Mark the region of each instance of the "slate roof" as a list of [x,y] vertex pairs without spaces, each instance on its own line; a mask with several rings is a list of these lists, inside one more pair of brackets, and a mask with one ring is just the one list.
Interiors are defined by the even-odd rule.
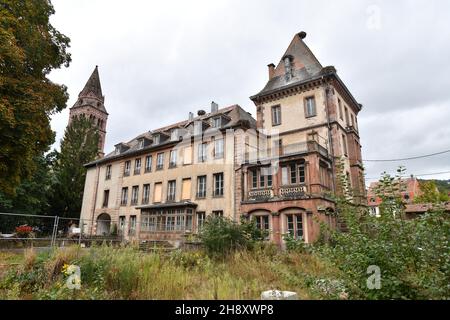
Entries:
[[[281,59],[275,69],[273,78],[269,80],[264,88],[257,94],[251,97],[252,99],[265,94],[282,89],[282,88],[297,84],[303,83],[318,77],[322,74],[323,67],[315,56],[303,40],[306,36],[306,32],[300,32],[295,36]],[[293,65],[293,72],[292,77],[286,78],[285,73],[284,58],[288,56],[291,57]]]
[[101,86],[98,69],[98,66],[96,66],[93,72],[85,85],[83,89],[79,94],[79,97],[84,96],[89,96],[89,94],[92,94],[97,97],[101,99],[103,98],[103,96]]
[[152,145],[143,148],[139,148],[139,140],[144,137],[151,139],[155,133],[163,133],[170,135],[171,129],[187,127],[193,122],[203,120],[208,120],[216,116],[224,115],[229,117],[229,122],[222,126],[221,129],[226,129],[235,127],[245,122],[250,128],[256,128],[256,120],[246,111],[238,105],[233,105],[218,110],[217,112],[207,114],[193,118],[193,120],[186,120],[175,123],[171,125],[145,132],[125,143],[117,143],[127,146],[128,150],[124,151],[119,154],[117,154],[115,150],[109,153],[102,158],[84,165],[87,167],[93,166],[93,165],[110,161],[119,158],[125,157],[144,152],[147,152],[153,149],[164,147],[164,146],[174,144],[174,142],[169,140],[156,145]]

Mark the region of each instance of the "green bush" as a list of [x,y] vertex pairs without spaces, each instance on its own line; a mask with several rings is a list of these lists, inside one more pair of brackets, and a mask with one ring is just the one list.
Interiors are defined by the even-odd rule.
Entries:
[[[342,272],[345,285],[349,290],[350,297],[360,299],[450,299],[450,288],[449,284],[450,274],[450,220],[448,214],[438,210],[423,215],[415,219],[406,219],[400,195],[401,189],[399,176],[397,179],[384,175],[381,181],[378,194],[383,200],[380,217],[370,216],[366,208],[356,206],[348,199],[338,199],[338,206],[339,214],[347,226],[348,232],[331,232],[330,242],[322,246],[319,251],[323,257],[334,263]],[[381,288],[371,288],[367,284],[368,278],[373,274],[368,270],[369,266],[378,266],[381,273]]]
[[252,249],[257,244],[262,242],[266,238],[266,233],[259,229],[256,225],[254,221],[248,221],[243,219],[240,224],[226,218],[220,217],[208,217],[204,225],[200,234],[200,237],[208,254],[215,256],[225,256],[234,251],[240,249]]

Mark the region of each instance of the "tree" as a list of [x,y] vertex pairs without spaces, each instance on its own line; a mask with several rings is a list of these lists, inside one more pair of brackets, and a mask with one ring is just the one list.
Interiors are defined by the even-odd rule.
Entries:
[[69,46],[69,39],[54,28],[49,21],[49,16],[55,13],[50,0],[36,0],[32,1],[18,0],[1,0],[0,5],[0,154],[0,191],[5,194],[14,195],[16,187],[20,184],[21,180],[29,178],[37,167],[35,159],[48,149],[54,140],[54,133],[51,129],[49,118],[52,113],[60,111],[65,108],[68,97],[66,87],[51,82],[47,77],[52,70],[63,65],[67,67],[71,61],[70,54],[66,51]]
[[99,135],[98,130],[92,121],[84,117],[75,117],[67,128],[63,139],[61,143],[61,152],[56,154],[56,159],[54,166],[55,182],[52,189],[51,202],[51,214],[63,217],[78,218],[80,213],[86,173],[85,164],[94,160],[98,153],[98,147]]
[[16,192],[14,196],[0,193],[0,212],[7,212],[24,214],[43,215],[47,213],[49,207],[48,200],[48,193],[50,189],[52,181],[52,176],[50,168],[51,160],[51,155],[42,155],[35,157],[36,169],[31,178],[24,179],[20,185],[16,188]]
[[444,193],[439,192],[439,191],[435,182],[435,181],[431,180],[429,181],[420,181],[420,189],[422,193],[417,197],[414,200],[415,203],[439,203],[441,202],[448,201],[448,197],[449,196]]

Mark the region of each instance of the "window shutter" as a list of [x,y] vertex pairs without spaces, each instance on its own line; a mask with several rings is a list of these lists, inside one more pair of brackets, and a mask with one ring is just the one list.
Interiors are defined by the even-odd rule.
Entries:
[[156,185],[155,183],[154,196],[154,202],[161,202],[162,196],[162,183],[157,183]]
[[191,179],[184,179],[182,185],[182,200],[186,200],[191,199]]

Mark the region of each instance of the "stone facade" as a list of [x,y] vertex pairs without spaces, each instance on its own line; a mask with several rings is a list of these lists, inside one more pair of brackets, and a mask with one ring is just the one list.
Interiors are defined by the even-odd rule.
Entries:
[[106,134],[106,129],[108,114],[104,105],[104,97],[102,93],[98,70],[98,65],[94,70],[83,89],[79,94],[78,98],[75,104],[70,108],[69,123],[76,117],[82,116],[87,117],[92,120],[99,130],[100,139],[99,137],[99,155],[101,158],[104,154],[104,149]]
[[[87,173],[81,216],[89,233],[96,234],[108,233],[114,224],[125,238],[179,240],[187,234],[198,232],[205,217],[219,213],[238,222],[241,217],[255,220],[258,226],[269,231],[269,239],[282,246],[286,233],[310,243],[319,237],[320,223],[324,222],[334,228],[338,223],[331,194],[348,192],[351,188],[359,204],[366,202],[357,117],[361,108],[337,74],[334,67],[323,67],[304,42],[307,33],[301,32],[295,36],[278,65],[269,64],[269,80],[263,90],[250,98],[256,106],[256,119],[237,105],[219,109],[216,103],[212,103],[210,112],[199,111],[197,118],[190,114],[188,119],[172,125],[144,133],[128,142],[117,144],[115,151],[98,160],[86,165]],[[338,189],[339,163],[349,183]],[[200,162],[200,146],[204,146],[206,159]],[[217,188],[222,189],[217,195]]]

